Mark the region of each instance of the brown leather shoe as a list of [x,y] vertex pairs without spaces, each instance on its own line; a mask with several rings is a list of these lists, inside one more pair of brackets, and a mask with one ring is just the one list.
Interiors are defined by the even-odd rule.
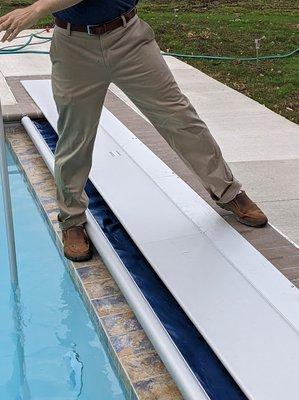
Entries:
[[62,241],[64,245],[64,256],[73,261],[86,261],[92,258],[92,253],[89,239],[85,229],[82,225],[78,226],[74,226],[64,230],[62,230]]
[[233,200],[227,203],[221,203],[216,202],[220,207],[226,210],[230,211],[234,213],[238,221],[243,224],[254,227],[262,227],[266,225],[268,221],[267,217],[257,205],[246,195],[245,191],[240,192]]

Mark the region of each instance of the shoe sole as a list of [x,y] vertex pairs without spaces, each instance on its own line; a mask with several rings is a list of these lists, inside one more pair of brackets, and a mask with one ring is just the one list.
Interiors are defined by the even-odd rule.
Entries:
[[[257,224],[255,223],[251,223],[250,221],[244,220],[241,218],[237,216],[236,217],[237,221],[241,223],[242,224],[252,227],[258,228],[262,228],[266,226],[268,223],[268,221]],[[236,215],[233,213],[232,213],[232,214]]]
[[68,259],[72,261],[77,262],[89,261],[93,256],[93,254],[92,253],[86,254],[88,255],[74,257],[67,255],[64,251],[64,256]]
[[223,209],[227,211],[228,211],[235,216],[236,220],[242,224],[252,227],[258,228],[262,228],[266,226],[268,224],[268,220],[258,223],[248,221],[240,217],[230,209],[225,207],[224,205],[220,204],[217,203],[218,206]]

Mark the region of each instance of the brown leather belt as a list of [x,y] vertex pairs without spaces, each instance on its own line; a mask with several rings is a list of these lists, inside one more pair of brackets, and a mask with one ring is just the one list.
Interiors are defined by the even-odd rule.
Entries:
[[58,18],[55,18],[55,23],[58,27],[66,29],[70,28],[70,31],[74,31],[85,32],[91,35],[99,35],[113,30],[121,26],[124,26],[128,21],[134,17],[137,12],[136,8],[133,9],[121,15],[121,16],[115,19],[100,25],[77,25],[71,24],[68,26],[69,23]]

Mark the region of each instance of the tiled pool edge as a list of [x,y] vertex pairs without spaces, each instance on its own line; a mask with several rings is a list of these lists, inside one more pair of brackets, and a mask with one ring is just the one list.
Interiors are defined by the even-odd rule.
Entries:
[[[177,388],[129,307],[110,274],[97,253],[93,260],[83,263],[74,263],[62,258],[76,285],[83,299],[100,337],[111,358],[115,371],[122,382],[129,399],[149,400],[153,399],[166,400],[178,400],[183,399]],[[41,211],[53,239],[61,254],[62,247],[61,236],[57,220],[57,211],[54,180],[30,139],[19,124],[10,126],[6,125],[7,139],[17,164],[21,170],[31,192]]]

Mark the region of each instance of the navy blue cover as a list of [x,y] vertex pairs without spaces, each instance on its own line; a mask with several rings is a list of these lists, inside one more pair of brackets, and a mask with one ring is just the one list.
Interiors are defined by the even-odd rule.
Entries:
[[[187,316],[135,244],[90,180],[88,180],[85,190],[89,198],[89,208],[100,227],[116,251],[134,280],[168,332],[171,337],[198,379],[212,400],[245,400],[246,397],[204,339]],[[54,154],[58,136],[48,122],[34,121],[35,125]]]

